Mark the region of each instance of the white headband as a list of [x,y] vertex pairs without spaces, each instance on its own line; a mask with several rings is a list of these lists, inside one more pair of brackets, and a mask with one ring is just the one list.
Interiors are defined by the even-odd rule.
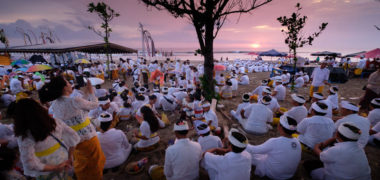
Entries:
[[179,124],[175,123],[174,126],[174,131],[180,131],[189,130],[189,127],[186,121],[182,121],[182,122],[177,123]]
[[[241,142],[235,138],[232,134],[233,132],[237,132],[240,133],[237,129],[232,128],[229,132],[228,138],[231,144],[237,147],[242,148],[246,148],[248,143],[248,139],[246,137],[246,141],[242,142]],[[245,137],[244,134],[243,136]]]
[[[246,94],[243,94],[242,99],[244,102],[249,102],[250,98],[250,95],[248,93],[244,93]],[[243,97],[246,96],[247,94],[248,98]]]
[[303,96],[299,96],[296,94],[292,94],[291,97],[293,100],[299,103],[303,104],[307,101],[303,98],[300,98]]
[[163,93],[167,93],[168,92],[168,88],[166,87],[165,86],[162,90]]
[[[197,132],[199,135],[208,133],[210,130],[209,126],[205,123],[201,122],[203,123],[200,123],[197,127]],[[201,125],[206,125],[206,128],[204,129],[199,129]]]
[[105,113],[101,113],[98,118],[99,121],[102,122],[108,122],[113,120],[113,119],[112,115],[106,112]]
[[289,125],[288,120],[286,115],[282,115],[280,118],[280,124],[285,128],[292,131],[297,130],[297,126],[291,125]]
[[319,100],[323,100],[324,98],[324,97],[316,93],[313,93],[313,97],[319,99]]
[[349,110],[358,112],[359,111],[359,107],[350,103],[347,101],[342,101],[341,103],[341,107]]
[[159,92],[160,90],[156,88],[152,90],[155,92]]
[[380,98],[376,98],[372,100],[371,103],[374,105],[380,106]]
[[201,106],[204,108],[210,107],[210,103],[206,103]]
[[265,105],[271,104],[270,103],[270,101],[268,102],[264,100],[264,96],[265,97],[264,95],[260,100],[261,103]]
[[269,93],[271,93],[271,89],[268,87],[264,87],[263,90],[263,92],[271,94]]
[[311,107],[312,107],[312,109],[320,113],[327,113],[328,112],[326,108],[326,110],[324,110],[318,106],[316,102],[314,102]]
[[103,101],[99,101],[97,102],[101,105],[104,105],[111,102],[110,101],[109,99]]
[[[331,93],[335,93],[334,94],[338,92],[335,90],[334,91],[334,87],[330,87],[330,89],[329,89]],[[336,88],[336,87],[335,86],[335,88]]]
[[354,132],[350,129],[347,127],[343,125],[348,124],[352,126],[357,127],[353,124],[348,122],[346,123],[342,123],[338,128],[338,132],[344,136],[344,137],[355,140],[358,140],[360,136],[360,134]]

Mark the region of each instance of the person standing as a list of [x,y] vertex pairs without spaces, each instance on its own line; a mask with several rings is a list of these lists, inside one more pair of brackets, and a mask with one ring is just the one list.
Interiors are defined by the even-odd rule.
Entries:
[[51,107],[50,107],[53,113],[53,117],[59,119],[74,130],[75,130],[80,137],[80,143],[75,147],[74,154],[74,170],[78,180],[86,179],[97,180],[101,180],[103,176],[103,170],[105,162],[105,157],[102,151],[95,128],[86,116],[88,111],[95,109],[98,105],[97,99],[94,94],[92,85],[88,80],[83,98],[77,97],[74,98],[70,97],[72,90],[71,84],[61,76],[52,78],[50,83],[46,84],[38,91],[40,100],[43,103],[53,101]]
[[313,96],[314,91],[315,92],[322,93],[325,85],[330,85],[328,82],[330,71],[326,68],[327,64],[326,62],[322,62],[320,66],[321,67],[316,67],[313,71],[312,75],[311,76],[312,83],[310,87],[310,97],[309,102]]
[[365,89],[365,93],[364,95],[361,99],[360,103],[359,103],[361,111],[368,112],[369,105],[372,99],[376,98],[380,98],[380,61],[378,58],[376,61],[375,67],[377,70],[370,75],[368,79],[368,82]]

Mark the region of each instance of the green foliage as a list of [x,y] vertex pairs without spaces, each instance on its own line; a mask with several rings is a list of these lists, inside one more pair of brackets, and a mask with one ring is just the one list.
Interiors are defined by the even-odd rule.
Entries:
[[[221,98],[220,94],[215,93],[214,89],[210,89],[209,82],[207,81],[205,76],[201,76],[200,79],[201,85],[204,92],[203,95],[204,96],[206,100],[211,102],[212,99],[215,99],[220,100]],[[216,82],[215,80],[214,80],[212,82],[215,86]],[[214,87],[213,85],[212,87]]]
[[6,48],[9,46],[9,42],[7,38],[3,29],[0,29],[0,42],[4,44]]

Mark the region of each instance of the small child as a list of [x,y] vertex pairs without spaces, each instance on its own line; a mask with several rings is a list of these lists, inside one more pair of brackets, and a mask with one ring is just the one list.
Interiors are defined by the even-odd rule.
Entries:
[[119,118],[119,120],[124,120],[122,121],[129,120],[131,119],[132,111],[132,107],[130,103],[127,102],[129,101],[125,101],[122,108],[121,107],[119,114],[118,112]]

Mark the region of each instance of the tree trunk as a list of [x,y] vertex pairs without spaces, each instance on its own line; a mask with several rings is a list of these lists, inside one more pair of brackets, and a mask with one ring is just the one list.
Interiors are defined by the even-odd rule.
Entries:
[[210,101],[211,99],[215,97],[214,88],[214,79],[213,75],[214,63],[213,48],[213,44],[214,36],[213,38],[214,25],[211,21],[210,23],[206,24],[205,31],[206,29],[205,36],[205,46],[202,50],[202,51],[204,58],[204,79],[206,83],[204,85],[203,89],[205,93],[206,99]]
[[291,84],[291,91],[294,91],[295,89],[295,82],[294,84],[295,80],[295,76],[296,70],[297,60],[296,49],[293,49],[293,57],[294,55],[293,59],[294,63],[293,68],[293,72],[294,72]]

